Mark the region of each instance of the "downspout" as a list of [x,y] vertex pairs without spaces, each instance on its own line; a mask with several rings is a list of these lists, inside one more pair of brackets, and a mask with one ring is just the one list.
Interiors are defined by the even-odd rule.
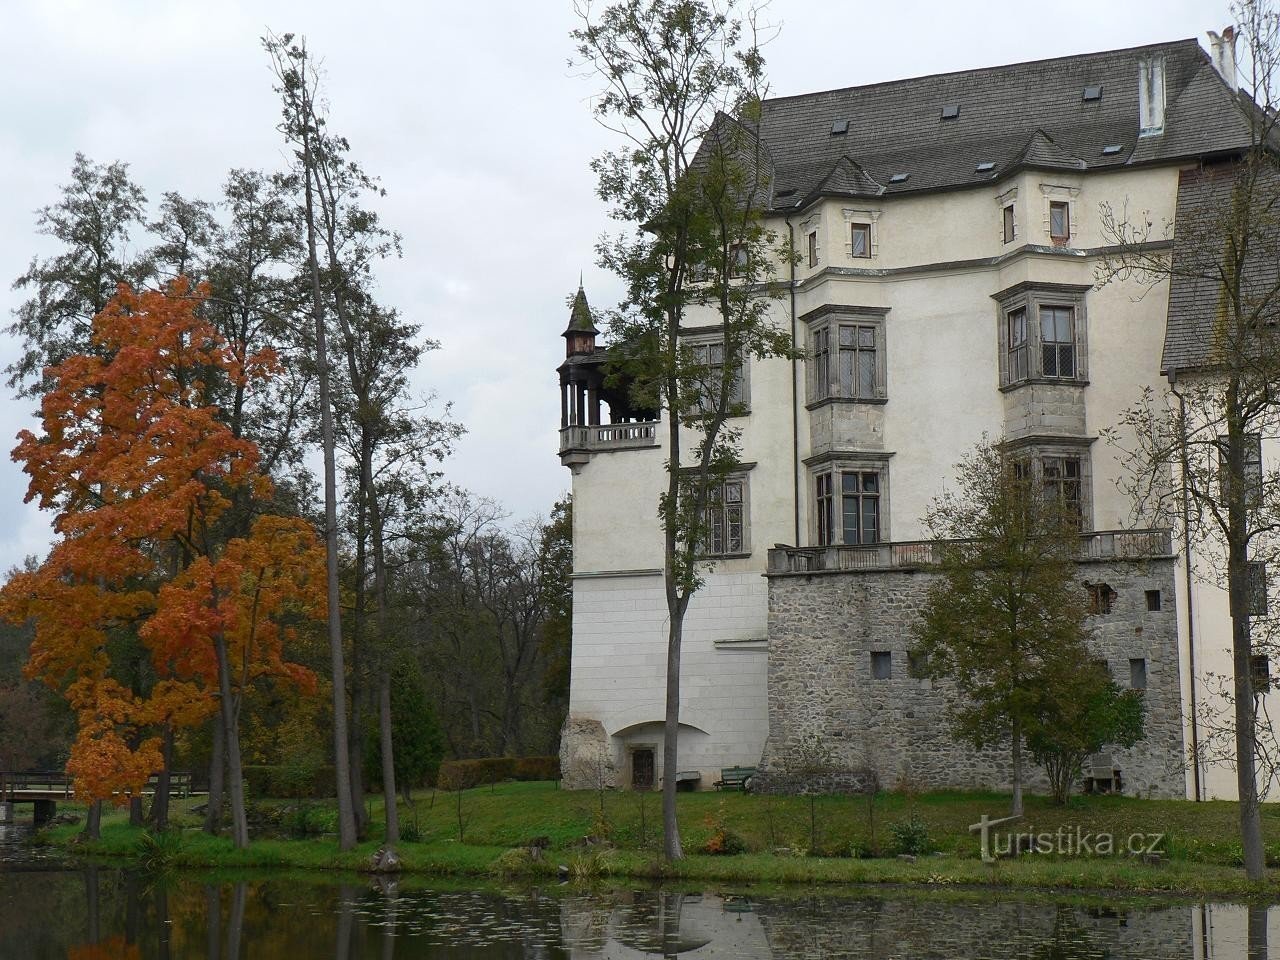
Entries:
[[1198,736],[1197,676],[1196,669],[1191,543],[1189,529],[1190,513],[1187,480],[1189,469],[1189,459],[1187,451],[1186,410],[1185,396],[1176,389],[1176,369],[1169,374],[1171,392],[1178,398],[1180,439],[1184,568],[1188,634],[1188,666],[1190,677],[1190,728],[1192,743],[1194,801],[1200,802],[1202,798]]
[[[796,354],[797,333],[796,298],[796,271],[794,239],[794,228],[789,215],[784,218],[788,230],[789,287],[790,319],[792,342],[791,373],[792,413],[793,490],[795,547],[804,546],[801,539],[801,523],[798,422],[799,418],[798,387],[798,358]],[[797,201],[796,207],[803,201]]]

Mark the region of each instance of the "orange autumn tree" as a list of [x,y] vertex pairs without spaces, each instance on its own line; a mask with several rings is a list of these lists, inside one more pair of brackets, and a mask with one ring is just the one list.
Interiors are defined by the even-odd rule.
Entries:
[[[26,499],[58,513],[54,526],[58,538],[40,569],[17,574],[0,590],[0,613],[13,622],[30,620],[36,629],[26,673],[62,690],[77,717],[78,731],[67,768],[81,797],[122,803],[140,794],[148,778],[163,766],[162,733],[201,722],[220,709],[227,740],[236,844],[248,844],[238,757],[238,704],[246,685],[266,674],[311,685],[315,678],[283,656],[290,634],[277,622],[286,615],[323,616],[323,559],[312,531],[299,520],[260,515],[242,537],[227,516],[236,495],[237,507],[262,512],[272,486],[257,470],[257,448],[230,431],[209,399],[216,378],[247,388],[275,373],[275,357],[267,351],[242,361],[196,309],[204,293],[178,280],[167,291],[136,293],[124,286],[92,323],[92,353],[73,356],[45,372],[49,390],[41,400],[41,434],[23,431],[13,455],[31,479]],[[121,682],[111,656],[112,640],[134,634],[147,653],[157,681],[143,694]]]

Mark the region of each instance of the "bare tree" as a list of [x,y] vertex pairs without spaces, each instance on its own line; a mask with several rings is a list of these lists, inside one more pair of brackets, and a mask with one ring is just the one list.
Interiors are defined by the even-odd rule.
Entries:
[[1129,466],[1123,485],[1134,497],[1137,513],[1150,521],[1180,528],[1186,552],[1194,548],[1202,559],[1197,574],[1227,590],[1232,627],[1232,678],[1223,693],[1233,712],[1231,757],[1236,767],[1241,837],[1247,876],[1259,880],[1265,873],[1260,814],[1260,787],[1275,779],[1275,739],[1253,678],[1253,660],[1272,645],[1263,621],[1266,571],[1280,556],[1280,474],[1263,466],[1260,441],[1280,431],[1280,166],[1276,154],[1276,86],[1280,61],[1280,17],[1270,0],[1250,0],[1232,7],[1237,24],[1214,38],[1215,56],[1233,92],[1237,75],[1235,46],[1242,38],[1248,55],[1244,73],[1254,96],[1232,95],[1237,112],[1221,121],[1235,126],[1240,146],[1231,155],[1181,173],[1175,222],[1155,225],[1149,215],[1103,206],[1104,231],[1115,252],[1100,265],[1100,283],[1134,278],[1146,285],[1168,285],[1170,309],[1164,366],[1171,385],[1168,393],[1149,390],[1109,437]]

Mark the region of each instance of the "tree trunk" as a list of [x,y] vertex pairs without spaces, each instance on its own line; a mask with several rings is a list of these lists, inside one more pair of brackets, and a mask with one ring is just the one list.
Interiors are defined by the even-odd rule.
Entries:
[[396,782],[392,736],[391,691],[391,674],[389,669],[384,668],[381,674],[379,688],[379,713],[381,760],[385,811],[385,844],[390,847],[398,843],[400,838],[396,792]]
[[168,830],[171,786],[171,771],[174,742],[173,725],[170,723],[165,726],[162,749],[163,764],[159,774],[150,812],[150,819],[158,831]]
[[351,792],[344,655],[340,605],[335,440],[327,350],[327,336],[317,256],[313,180],[315,174],[311,152],[311,125],[314,120],[311,103],[307,101],[303,118],[303,154],[306,224],[313,313],[324,476],[325,532],[327,576],[328,636],[332,676],[332,692],[334,761],[338,811],[339,849],[345,851],[354,848],[357,840],[355,817]]
[[82,835],[87,839],[92,840],[100,840],[101,800],[94,800],[89,805],[86,817],[86,824]]
[[243,881],[236,884],[233,890],[228,927],[228,932],[225,957],[229,960],[238,960],[241,956],[240,945],[246,909],[247,891],[247,885]]
[[243,771],[238,736],[238,725],[235,705],[231,692],[229,659],[225,637],[220,631],[215,637],[215,646],[218,663],[221,709],[224,728],[224,746],[227,764],[227,786],[230,799],[233,842],[238,849],[248,848],[249,838],[243,786]]
[[1012,725],[1012,753],[1013,775],[1013,792],[1011,812],[1011,816],[1022,816],[1024,811],[1023,798],[1022,769],[1022,731],[1021,720],[1015,716]]
[[224,781],[225,759],[224,755],[225,727],[220,711],[213,719],[211,759],[209,766],[209,790],[203,829],[208,834],[217,835],[221,827],[224,798]]
[[[364,678],[363,649],[365,645],[365,634],[367,595],[365,584],[365,570],[367,562],[367,515],[364,492],[362,488],[357,497],[356,538],[356,554],[354,566],[354,605],[351,621],[350,697],[351,715],[349,740],[352,802],[358,836],[365,838],[368,828],[368,814],[365,805],[365,791],[363,778],[364,712],[368,700]],[[365,440],[361,440],[361,486],[363,489]]]
[[221,887],[216,884],[207,884],[205,888],[206,910],[206,957],[210,960],[222,960],[221,936],[222,924]]
[[681,652],[684,605],[678,603],[676,612],[671,613],[667,659],[666,705],[663,750],[663,808],[664,856],[671,861],[682,859],[683,853],[677,815],[678,736],[679,725]]
[[130,798],[129,803],[129,823],[131,827],[142,827],[144,823],[143,799],[139,796]]
[[1256,737],[1251,668],[1251,644],[1248,611],[1248,568],[1236,556],[1237,551],[1233,546],[1229,560],[1229,587],[1232,618],[1235,718],[1235,739],[1239,818],[1245,871],[1249,880],[1265,879],[1265,863],[1256,770]]

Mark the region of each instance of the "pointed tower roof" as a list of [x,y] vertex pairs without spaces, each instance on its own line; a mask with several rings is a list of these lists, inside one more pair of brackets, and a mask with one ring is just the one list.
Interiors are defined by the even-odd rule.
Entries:
[[567,336],[573,333],[599,334],[599,332],[594,325],[591,311],[581,281],[578,290],[572,301],[570,318],[568,326],[561,336]]

